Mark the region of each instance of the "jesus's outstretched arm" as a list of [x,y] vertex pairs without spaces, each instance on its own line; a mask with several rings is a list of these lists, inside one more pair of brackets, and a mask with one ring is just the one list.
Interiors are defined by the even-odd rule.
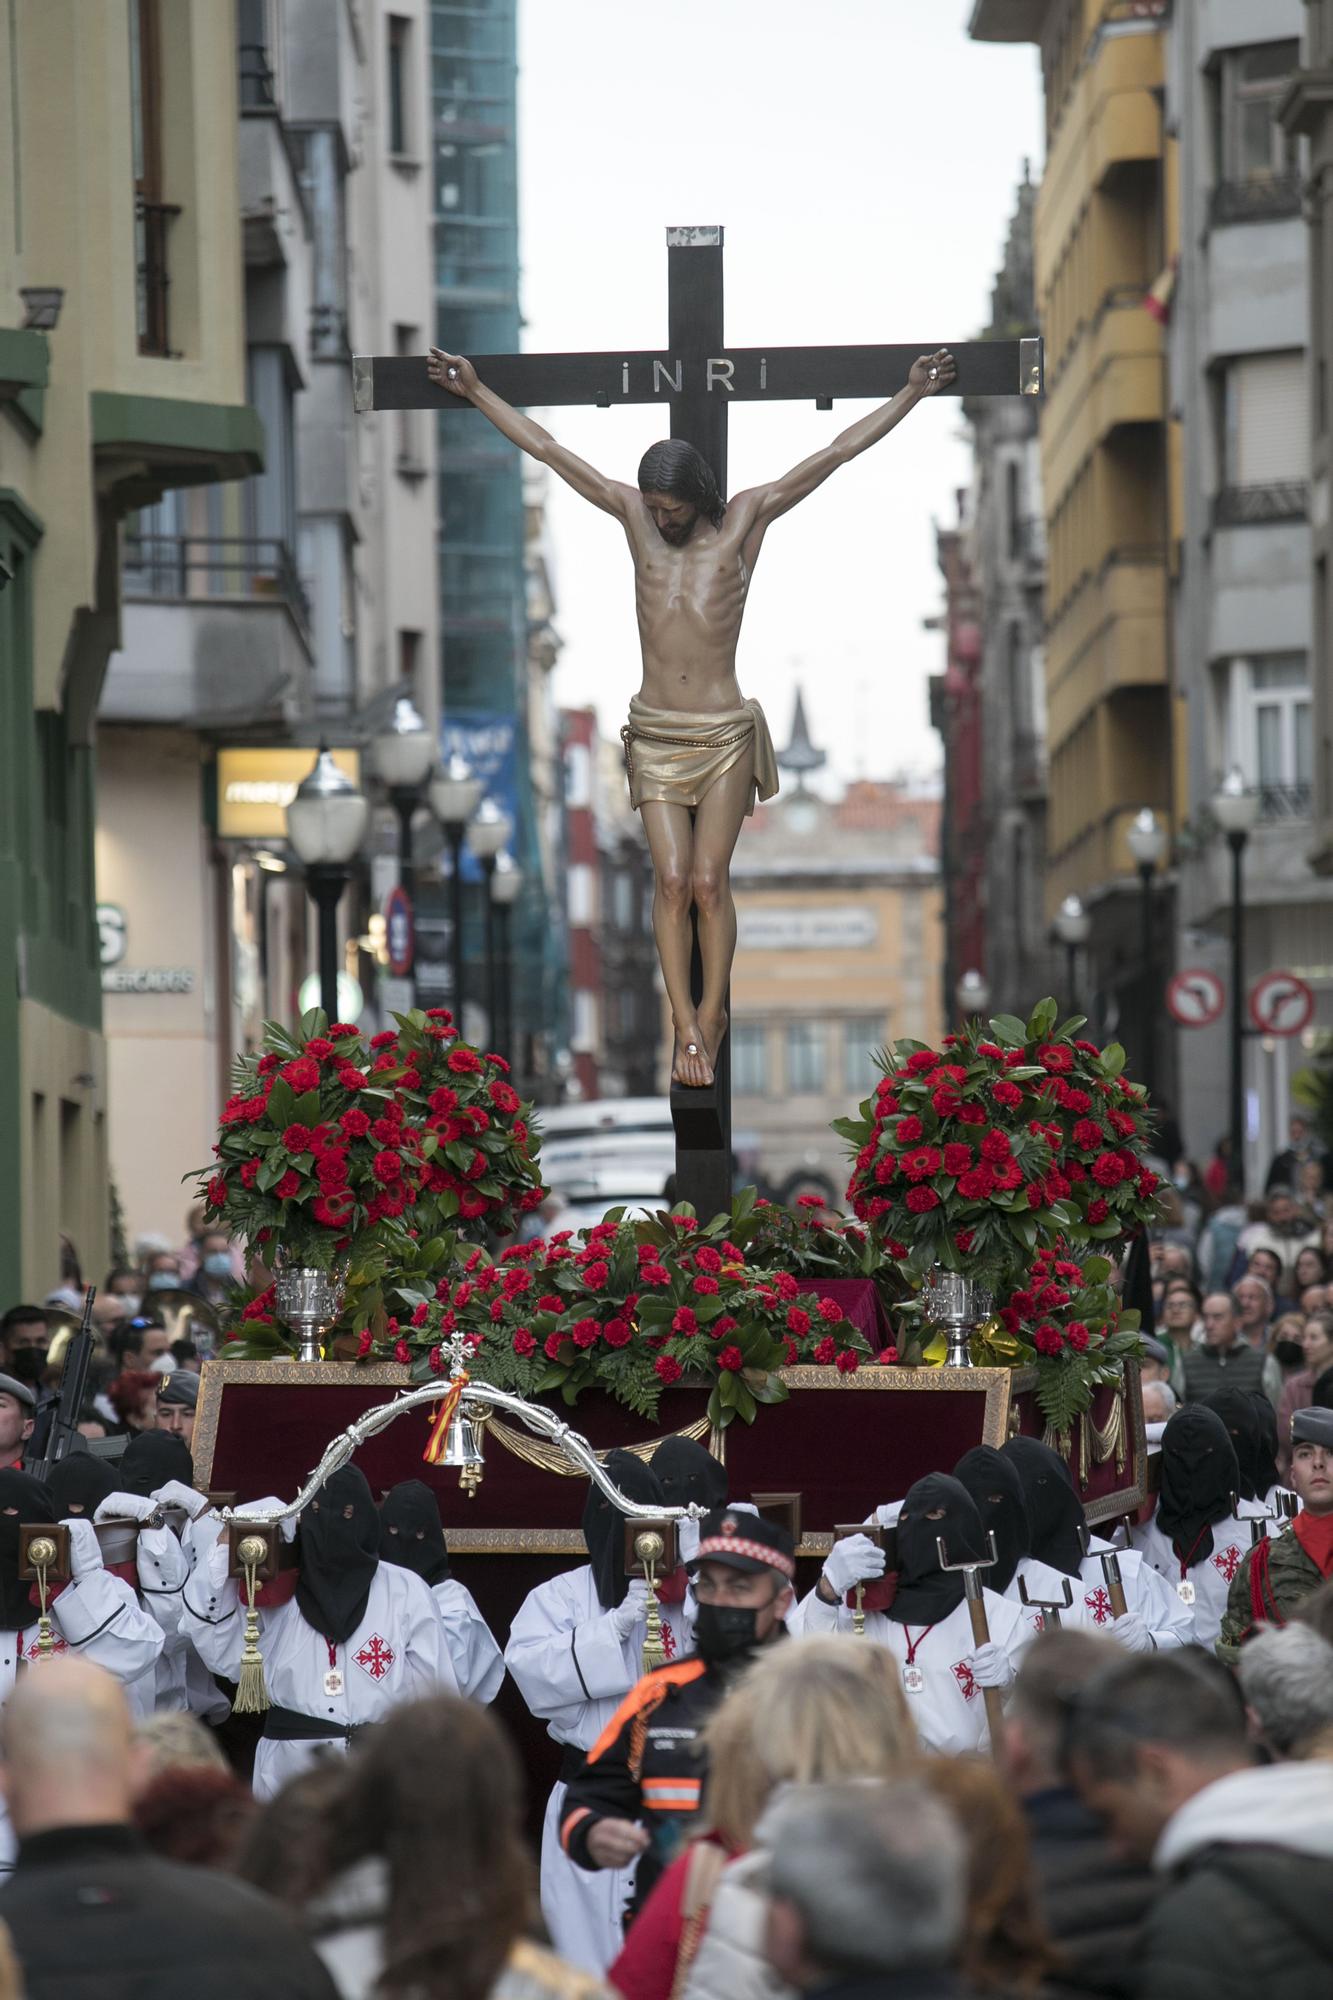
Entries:
[[952,356],[946,349],[918,359],[911,368],[907,385],[886,403],[851,425],[832,441],[779,478],[735,496],[731,508],[751,522],[744,553],[751,564],[767,525],[813,493],[834,471],[885,437],[920,401],[953,385],[958,372]]
[[432,348],[428,358],[428,373],[432,382],[474,405],[506,437],[539,462],[549,466],[582,497],[624,522],[630,502],[639,503],[637,489],[610,479],[558,443],[542,426],[518,411],[479,381],[474,365],[465,357]]

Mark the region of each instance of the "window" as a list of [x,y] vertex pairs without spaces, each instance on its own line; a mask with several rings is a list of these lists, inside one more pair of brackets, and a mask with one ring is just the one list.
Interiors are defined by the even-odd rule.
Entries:
[[1313,762],[1313,709],[1306,655],[1294,652],[1231,661],[1231,756],[1252,777],[1260,789],[1262,811],[1266,818],[1301,816],[1308,812]]
[[1225,376],[1223,457],[1224,487],[1229,490],[1300,486],[1309,478],[1310,417],[1306,392],[1305,358],[1302,352],[1247,356],[1231,364]]
[[[410,478],[424,476],[426,469],[422,447],[422,423],[426,412],[413,409],[402,409],[397,414],[397,471]],[[420,328],[413,325],[396,324],[394,328],[394,353],[401,358],[409,358],[421,354],[424,346]]]
[[791,1022],[787,1029],[787,1089],[792,1094],[821,1092],[824,1088],[825,1070],[823,1024],[814,1022]]
[[1021,469],[1017,461],[1010,458],[1005,467],[1005,508],[1008,556],[1010,561],[1020,561],[1023,553],[1024,527],[1021,511]]
[[1294,40],[1231,51],[1224,58],[1221,77],[1220,180],[1235,184],[1273,180],[1295,169],[1296,141],[1275,121],[1275,110],[1290,75],[1299,66],[1299,45]]
[[635,905],[635,883],[631,871],[626,868],[617,868],[612,875],[612,904],[613,926],[619,933],[628,933],[633,929]]
[[569,866],[566,872],[567,919],[571,927],[591,927],[596,921],[594,874],[590,864],[576,863]]
[[270,16],[270,0],[237,0],[237,24],[240,109],[244,111],[260,111],[274,108],[277,101],[273,60],[275,51]]
[[135,198],[137,332],[138,352],[162,357],[169,354],[167,306],[168,278],[166,255],[167,227],[180,210],[164,201],[162,162],[162,75],[159,0],[129,0],[131,128]]
[[735,1023],[730,1031],[733,1092],[737,1094],[760,1095],[767,1090],[766,1041],[768,1033],[762,1023]]
[[422,632],[400,627],[397,634],[398,668],[399,679],[410,689],[415,689],[421,660],[422,642]]
[[410,19],[400,15],[390,14],[387,18],[387,107],[388,149],[391,155],[399,157],[407,156],[411,150],[409,99],[411,84],[410,50],[412,25]]
[[884,1015],[850,1016],[843,1021],[843,1088],[855,1094],[858,1103],[873,1087],[878,1075],[874,1059],[875,1052],[883,1047],[886,1040]]

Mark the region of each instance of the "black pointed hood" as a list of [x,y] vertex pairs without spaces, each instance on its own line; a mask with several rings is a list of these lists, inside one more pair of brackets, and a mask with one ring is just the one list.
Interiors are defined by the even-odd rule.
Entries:
[[[582,1529],[600,1601],[604,1609],[615,1609],[624,1599],[628,1585],[623,1559],[624,1516],[594,1483],[590,1489],[583,1516]],[[636,1503],[660,1506],[665,1504],[661,1483],[648,1464],[628,1450],[619,1449],[609,1452],[604,1461],[605,1470],[620,1491]]]
[[1085,1514],[1068,1465],[1057,1451],[1034,1438],[1018,1437],[1009,1440],[1001,1450],[1017,1470],[1023,1489],[1031,1533],[1030,1555],[1036,1560],[1071,1577],[1080,1577],[1084,1551]]
[[349,1465],[333,1473],[301,1515],[299,1547],[299,1577],[295,1599],[306,1622],[333,1645],[349,1640],[362,1622],[379,1559],[380,1521],[369,1486],[361,1469]]
[[397,1483],[386,1495],[379,1509],[381,1529],[380,1558],[412,1571],[430,1586],[449,1580],[451,1574],[447,1546],[436,1497],[428,1485],[419,1479]]
[[684,1506],[695,1502],[710,1511],[727,1504],[728,1484],[725,1466],[700,1443],[684,1437],[673,1436],[665,1439],[652,1455],[650,1468],[660,1483],[665,1503],[669,1506]]
[[4,1470],[0,1474],[0,1630],[25,1631],[35,1623],[40,1615],[30,1582],[19,1580],[19,1529],[27,1523],[54,1523],[57,1517],[51,1493],[45,1484],[21,1472]]
[[966,1452],[954,1469],[954,1477],[965,1486],[977,1506],[984,1528],[995,1535],[998,1562],[985,1576],[985,1586],[1002,1594],[1012,1581],[1020,1559],[1031,1553],[1031,1531],[1022,1482],[1016,1466],[994,1447],[980,1446]]
[[1155,1520],[1184,1568],[1196,1568],[1213,1554],[1212,1526],[1232,1514],[1240,1478],[1238,1458],[1228,1430],[1215,1411],[1200,1405],[1189,1405],[1173,1414],[1161,1436],[1160,1487]]
[[1263,1501],[1273,1486],[1279,1483],[1277,1461],[1278,1439],[1276,1412],[1266,1394],[1229,1388],[1216,1392],[1206,1405],[1217,1414],[1230,1435],[1238,1459],[1240,1496],[1251,1501]]
[[897,1587],[887,1615],[897,1623],[926,1626],[939,1623],[963,1602],[965,1591],[963,1574],[941,1569],[937,1542],[942,1539],[950,1565],[969,1560],[985,1561],[989,1553],[979,1512],[970,1494],[956,1477],[934,1473],[914,1483],[903,1502],[897,1528],[900,1562]]
[[81,1516],[91,1520],[98,1506],[115,1491],[124,1491],[116,1471],[109,1462],[84,1451],[76,1451],[69,1454],[50,1470],[46,1483],[59,1519]]

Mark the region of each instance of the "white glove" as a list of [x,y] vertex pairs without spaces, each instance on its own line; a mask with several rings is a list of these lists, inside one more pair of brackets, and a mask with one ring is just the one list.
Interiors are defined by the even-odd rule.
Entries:
[[696,1555],[700,1539],[699,1520],[686,1516],[677,1522],[677,1544],[678,1564],[687,1567]]
[[1005,1649],[992,1642],[978,1648],[969,1661],[974,1680],[979,1687],[1002,1689],[1009,1687],[1015,1678],[1014,1668]]
[[1111,1627],[1111,1636],[1133,1653],[1145,1653],[1156,1650],[1155,1641],[1139,1613],[1127,1611],[1124,1615],[1113,1620]]
[[624,1641],[646,1617],[648,1590],[646,1579],[635,1578],[630,1580],[625,1600],[611,1614],[613,1626],[619,1638]]
[[840,1600],[858,1584],[884,1576],[886,1561],[885,1552],[867,1536],[858,1534],[836,1541],[824,1564],[822,1574],[834,1596]]
[[94,1518],[96,1522],[133,1519],[142,1523],[149,1521],[158,1511],[158,1503],[155,1498],[136,1495],[118,1490],[107,1496],[96,1508]]
[[167,1482],[157,1491],[155,1498],[159,1505],[183,1509],[192,1521],[207,1509],[209,1503],[206,1496],[181,1481],[173,1480]]
[[70,1566],[72,1579],[76,1582],[91,1573],[104,1568],[100,1546],[92,1523],[83,1517],[72,1517],[63,1523],[70,1531]]
[[[238,1503],[238,1511],[246,1513],[256,1513],[279,1509],[289,1504],[276,1496],[267,1496],[252,1502]],[[281,1540],[290,1543],[295,1539],[298,1525],[298,1516],[289,1515],[278,1523]],[[232,1527],[237,1529],[239,1534],[244,1534],[244,1524],[231,1523]]]

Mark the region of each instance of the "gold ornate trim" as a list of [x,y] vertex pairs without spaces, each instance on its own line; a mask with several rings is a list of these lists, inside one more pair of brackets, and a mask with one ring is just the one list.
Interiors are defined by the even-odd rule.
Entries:
[[[449,1525],[445,1528],[450,1556],[485,1555],[552,1555],[586,1557],[586,1545],[578,1529],[478,1529]],[[832,1546],[832,1534],[806,1534],[797,1548],[797,1558],[824,1559]]]
[[[554,1444],[526,1433],[501,1421],[492,1413],[485,1417],[484,1432],[522,1462],[556,1475],[581,1479],[587,1476]],[[669,1436],[702,1442],[712,1434],[707,1416],[683,1428],[639,1443],[595,1449],[597,1457],[604,1462],[611,1449],[622,1449],[646,1462]]]

